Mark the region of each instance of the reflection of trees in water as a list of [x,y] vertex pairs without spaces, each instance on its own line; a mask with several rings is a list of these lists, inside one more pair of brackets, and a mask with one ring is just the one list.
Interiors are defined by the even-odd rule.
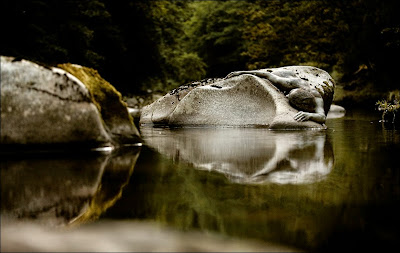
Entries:
[[396,124],[386,123],[382,122],[383,135],[385,143],[400,143],[400,128],[399,126],[400,124],[394,125]]
[[91,153],[87,153],[79,155],[70,154],[59,157],[52,158],[48,156],[34,157],[23,159],[10,159],[1,162],[1,211],[2,217],[36,220],[47,224],[60,225],[73,223],[77,224],[98,218],[99,215],[112,205],[120,198],[123,187],[128,183],[141,148],[134,148],[117,150],[108,155]]

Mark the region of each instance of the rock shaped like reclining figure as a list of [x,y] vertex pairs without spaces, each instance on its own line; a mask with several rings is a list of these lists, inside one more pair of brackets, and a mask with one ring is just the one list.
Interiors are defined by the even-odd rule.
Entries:
[[[330,75],[323,70],[314,67],[304,66],[290,66],[287,67],[249,71],[232,72],[224,79],[217,79],[210,83],[195,83],[191,85],[183,86],[167,94],[153,103],[143,108],[140,121],[142,125],[148,124],[178,126],[258,126],[274,129],[325,129],[324,122],[332,101],[335,84]],[[314,106],[314,100],[318,100],[319,104]],[[293,92],[298,90],[307,92]],[[306,96],[312,93],[311,98]]]

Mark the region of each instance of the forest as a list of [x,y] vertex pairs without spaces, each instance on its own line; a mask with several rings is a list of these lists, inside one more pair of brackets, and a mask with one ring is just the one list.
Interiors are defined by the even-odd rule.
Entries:
[[231,71],[295,65],[308,65],[321,68],[329,72],[336,81],[338,86],[336,100],[345,104],[372,104],[381,96],[399,88],[397,75],[400,52],[400,0],[338,0],[334,1],[280,0],[173,1],[107,0],[3,0],[1,5],[2,38],[0,42],[0,54],[27,59],[49,65],[69,62],[94,68],[124,94],[142,94],[148,92],[163,92],[189,82],[206,78],[226,76]]

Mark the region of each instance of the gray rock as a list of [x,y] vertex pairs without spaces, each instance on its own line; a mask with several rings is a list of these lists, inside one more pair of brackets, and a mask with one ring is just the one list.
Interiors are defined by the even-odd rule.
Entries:
[[[223,80],[225,79],[218,79],[214,82],[192,87],[190,85],[179,89],[175,92],[171,92],[148,106],[143,108],[140,121],[141,124],[162,124],[180,126],[186,126],[190,125],[197,126],[215,125],[236,126],[258,126],[267,127],[271,129],[322,129],[326,128],[325,126],[311,121],[301,122],[297,122],[293,118],[298,111],[291,106],[285,94],[276,88],[269,80],[246,74]],[[282,69],[294,71],[298,77],[306,79],[320,92],[324,99],[325,107],[329,108],[333,95],[334,82],[327,72],[314,67],[300,66],[285,67],[267,70],[277,72]]]
[[327,119],[341,118],[345,116],[346,112],[345,108],[341,106],[333,104],[332,104],[330,108],[329,112],[327,116]]
[[141,110],[137,108],[134,108],[128,107],[128,111],[131,116],[135,119],[136,118],[140,118]]
[[[49,68],[24,60],[15,60],[11,57],[1,57],[1,144],[26,144],[39,145],[58,144],[62,145],[69,144],[76,144],[92,146],[116,145],[110,128],[105,124],[89,90],[78,78],[59,68]],[[133,135],[138,135],[137,131]]]

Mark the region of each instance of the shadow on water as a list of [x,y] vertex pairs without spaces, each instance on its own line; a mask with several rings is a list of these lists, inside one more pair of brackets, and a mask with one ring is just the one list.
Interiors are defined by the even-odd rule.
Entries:
[[140,147],[121,148],[111,152],[101,152],[97,151],[76,153],[72,152],[64,153],[60,152],[52,153],[50,151],[25,154],[25,156],[6,154],[10,159],[4,159],[0,162],[1,168],[1,213],[2,219],[15,219],[33,221],[52,226],[78,224],[97,219],[102,213],[120,198],[123,187],[128,183],[140,151]]

